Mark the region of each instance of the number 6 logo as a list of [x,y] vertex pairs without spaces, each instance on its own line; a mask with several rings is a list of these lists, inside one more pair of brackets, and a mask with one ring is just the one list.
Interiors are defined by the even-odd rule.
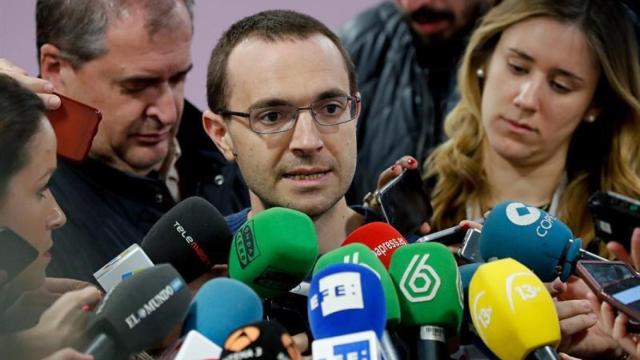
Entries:
[[422,302],[432,300],[436,295],[441,284],[441,280],[436,272],[431,266],[426,264],[430,254],[421,255],[414,255],[402,276],[399,287],[405,298],[411,302]]

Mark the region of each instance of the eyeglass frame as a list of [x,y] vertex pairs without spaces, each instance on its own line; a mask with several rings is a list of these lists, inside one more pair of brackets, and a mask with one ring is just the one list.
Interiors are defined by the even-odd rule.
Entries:
[[[237,116],[249,119],[249,126],[252,131],[258,134],[264,135],[280,133],[289,131],[295,127],[295,123],[299,118],[301,111],[305,110],[309,111],[314,122],[319,126],[328,127],[335,126],[352,121],[358,117],[360,113],[359,107],[362,99],[358,96],[352,95],[340,95],[323,99],[319,99],[311,103],[305,107],[297,107],[289,105],[285,105],[295,108],[294,116],[289,120],[292,124],[291,127],[284,130],[280,130],[271,132],[260,132],[255,130],[252,125],[251,116],[251,112],[242,112],[226,110],[221,108],[214,111],[215,114],[225,117]],[[355,103],[357,111],[356,115],[348,120],[343,121],[333,124],[324,124],[319,122],[316,117],[317,113],[313,110],[313,106],[315,103],[334,98],[347,98],[347,102]],[[284,106],[282,105],[275,106],[268,106],[252,109],[252,111],[267,109],[273,107]]]

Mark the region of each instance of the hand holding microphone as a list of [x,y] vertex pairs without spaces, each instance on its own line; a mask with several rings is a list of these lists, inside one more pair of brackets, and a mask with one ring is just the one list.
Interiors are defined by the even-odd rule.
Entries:
[[55,301],[53,305],[44,312],[36,326],[24,331],[6,336],[2,341],[1,349],[11,358],[12,356],[29,359],[39,359],[65,347],[78,345],[83,333],[84,326],[89,316],[87,309],[97,303],[101,297],[99,290],[93,287],[88,287],[81,290],[68,292]]

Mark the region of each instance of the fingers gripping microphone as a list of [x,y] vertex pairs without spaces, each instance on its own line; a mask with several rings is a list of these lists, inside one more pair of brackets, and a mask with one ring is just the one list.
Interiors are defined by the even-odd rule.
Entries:
[[399,247],[407,244],[406,240],[397,230],[387,223],[379,222],[372,222],[359,227],[355,230],[343,241],[342,246],[354,243],[360,243],[365,245],[373,251],[383,264],[385,268],[388,268],[390,263],[393,252]]
[[531,269],[542,281],[549,282],[559,276],[562,281],[566,281],[573,271],[576,261],[585,257],[603,259],[580,249],[582,240],[573,238],[571,230],[562,222],[540,209],[517,202],[504,202],[497,205],[490,213],[485,222],[483,229],[479,246],[481,256],[487,260],[511,257]]
[[266,321],[261,321],[245,325],[233,331],[225,341],[220,360],[270,359],[287,360],[301,360],[302,357],[294,342],[293,338],[288,334],[284,327],[276,322]]
[[393,325],[398,324],[400,320],[400,304],[393,283],[389,274],[379,259],[367,246],[357,243],[352,243],[330,251],[319,258],[314,269],[314,275],[326,267],[334,264],[349,263],[362,265],[374,271],[379,278],[383,288],[386,307],[387,321]]
[[463,315],[463,298],[460,275],[453,256],[447,247],[438,243],[416,243],[401,247],[393,254],[389,270],[392,279],[396,287],[401,306],[402,318],[401,324],[407,327],[418,327],[419,331],[417,357],[421,359],[439,359],[448,358],[445,340],[446,336],[451,336],[459,332]]
[[558,316],[552,299],[539,278],[525,266],[512,259],[503,259],[484,264],[479,267],[472,279],[469,288],[469,306],[472,320],[476,330],[485,344],[501,359],[559,359],[555,349],[560,340],[560,330]]
[[349,264],[334,264],[326,267],[315,274],[311,282],[308,303],[308,316],[311,330],[314,338],[318,339],[349,334],[370,330],[375,332],[378,338],[381,338],[386,323],[386,312],[384,300],[384,291],[377,275],[371,270],[361,265]]
[[123,358],[147,348],[160,341],[167,336],[176,324],[183,320],[188,309],[191,298],[191,292],[177,271],[170,264],[162,264],[142,271],[135,276],[131,277],[120,283],[109,292],[98,306],[94,316],[89,322],[86,331],[90,341],[85,353],[93,355],[97,360],[104,359]]
[[229,271],[230,277],[239,280],[253,288],[259,295],[265,298],[271,298],[295,288],[309,274],[318,255],[318,243],[315,228],[311,219],[304,213],[290,209],[274,207],[263,211],[255,215],[240,228],[233,238],[229,258]]
[[263,309],[261,300],[251,288],[236,280],[225,278],[216,278],[205,283],[196,294],[183,325],[182,331],[183,335],[192,330],[197,331],[218,345],[222,344],[232,330],[240,326],[263,319]]
[[186,281],[190,282],[208,271],[216,264],[227,264],[232,235],[223,217],[217,209],[207,201],[199,197],[190,197],[180,202],[160,218],[153,226],[142,241],[141,246],[144,251],[155,264],[164,263],[170,263],[177,269]]

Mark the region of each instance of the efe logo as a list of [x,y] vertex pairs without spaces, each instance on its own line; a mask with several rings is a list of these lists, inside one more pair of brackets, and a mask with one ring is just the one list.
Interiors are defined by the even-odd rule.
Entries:
[[321,308],[322,316],[325,317],[339,311],[358,309],[363,309],[364,306],[360,273],[356,272],[342,272],[323,277],[319,281],[319,294],[314,294],[310,300],[310,307],[313,312],[319,305]]
[[529,225],[533,223],[539,219],[541,214],[540,210],[535,207],[531,207],[519,202],[514,202],[507,205],[506,209],[506,213],[507,217],[513,224],[521,226],[525,226]]

